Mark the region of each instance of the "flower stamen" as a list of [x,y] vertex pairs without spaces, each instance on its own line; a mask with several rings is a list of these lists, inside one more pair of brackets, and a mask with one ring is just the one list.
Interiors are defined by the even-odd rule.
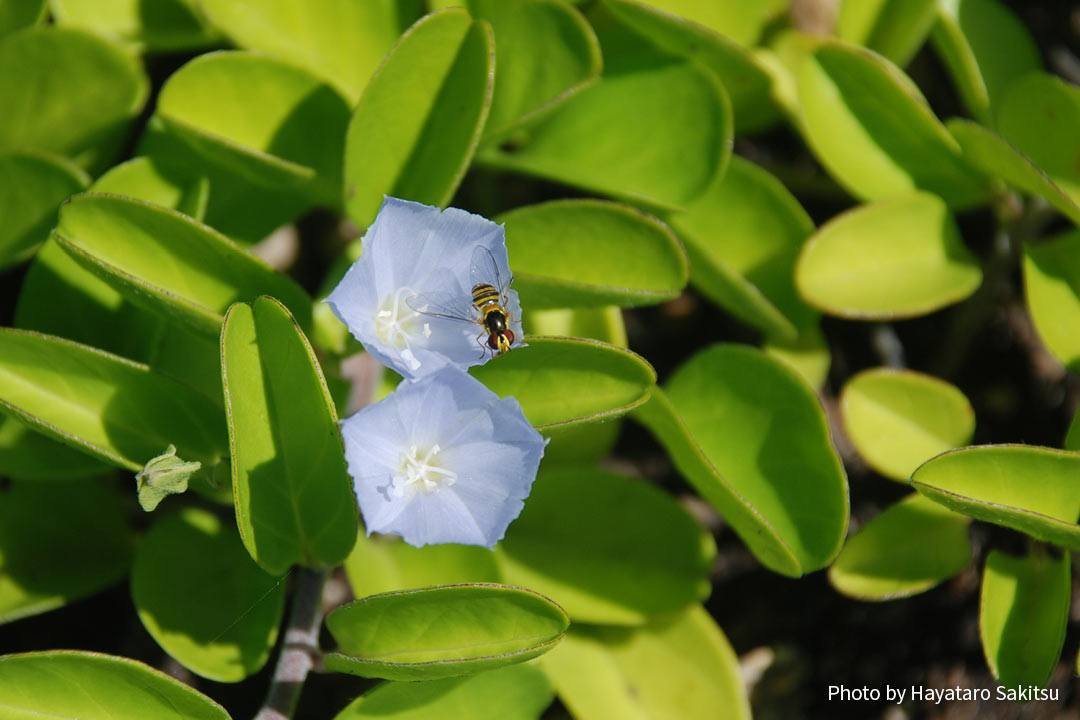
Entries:
[[393,476],[389,492],[393,498],[403,498],[407,492],[410,496],[418,492],[429,495],[445,487],[452,486],[457,480],[457,473],[434,464],[441,447],[435,443],[427,452],[421,454],[416,445],[411,445],[407,453],[403,453],[399,472]]

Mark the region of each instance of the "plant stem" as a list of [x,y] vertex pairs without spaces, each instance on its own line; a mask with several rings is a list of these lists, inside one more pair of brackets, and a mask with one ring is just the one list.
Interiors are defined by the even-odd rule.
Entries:
[[305,679],[321,655],[318,643],[319,632],[323,616],[322,593],[330,570],[317,570],[306,568],[298,568],[297,584],[295,589],[290,616],[283,644],[265,701],[254,720],[289,720],[296,709]]

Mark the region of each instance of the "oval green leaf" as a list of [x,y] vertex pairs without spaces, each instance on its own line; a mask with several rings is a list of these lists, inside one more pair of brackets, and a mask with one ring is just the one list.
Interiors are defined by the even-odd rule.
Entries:
[[922,189],[940,195],[951,207],[966,208],[988,199],[989,183],[962,159],[957,144],[933,114],[918,88],[898,67],[868,50],[832,41],[815,49],[802,65],[798,74],[798,89],[806,135],[815,154],[837,181],[856,197],[869,201]]
[[325,622],[338,644],[338,652],[327,654],[325,660],[328,669],[368,677],[379,677],[394,680],[424,680],[468,674],[523,662],[547,652],[561,640],[569,626],[569,619],[558,605],[538,594],[525,589],[499,585],[472,584],[437,587],[382,594],[361,599],[335,610]]
[[429,545],[422,548],[415,548],[392,536],[365,537],[361,532],[351,553],[345,561],[345,571],[353,594],[357,597],[429,586],[468,583],[496,583],[502,580],[495,556],[488,548],[453,544]]
[[156,113],[166,126],[210,162],[232,171],[258,186],[304,193],[317,203],[331,207],[339,205],[341,194],[341,160],[350,107],[331,86],[301,68],[261,55],[244,52],[216,52],[197,57],[170,76],[159,94]]
[[624,414],[647,399],[650,386],[656,381],[655,371],[643,358],[627,350],[593,340],[551,337],[527,337],[528,346],[496,357],[484,365],[471,368],[470,373],[502,397],[513,396],[519,401],[528,420],[540,430],[551,431],[588,423],[609,420]]
[[969,297],[982,282],[982,273],[977,261],[964,245],[954,220],[942,199],[927,193],[918,193],[864,205],[843,213],[821,227],[803,248],[795,269],[795,283],[804,299],[826,313],[854,319],[887,319],[913,317],[929,313]]
[[1023,245],[1023,273],[1028,309],[1039,336],[1049,351],[1065,365],[1075,369],[1080,365],[1080,339],[1076,332],[1080,319],[1080,230],[1073,230],[1041,243]]
[[877,368],[861,372],[848,381],[841,392],[840,405],[846,432],[861,456],[877,471],[889,478],[905,482],[919,465],[934,456],[969,443],[974,431],[975,417],[971,404],[959,389],[935,377],[912,371]]
[[76,196],[63,206],[55,235],[62,248],[85,268],[93,272],[131,302],[185,323],[193,330],[214,337],[219,334],[224,313],[233,302],[252,300],[262,294],[271,294],[285,303],[305,327],[311,324],[311,301],[298,285],[207,226],[177,212],[136,199],[102,194],[89,193]]
[[[717,75],[729,97],[734,115],[734,128],[736,133],[745,135],[762,129],[778,119],[778,109],[772,98],[772,81],[767,70],[754,55],[734,40],[699,22],[702,17],[696,22],[634,0],[604,0],[604,4],[613,15],[662,49],[698,61]],[[740,7],[745,12],[746,2]]]
[[0,231],[0,269],[28,258],[47,237],[49,231],[56,223],[57,209],[63,200],[88,186],[89,178],[81,169],[60,158],[40,153],[10,152],[0,154],[0,177],[6,178],[0,186],[0,217],[4,218]]
[[83,345],[38,333],[4,328],[0,330],[0,409],[15,415],[47,435],[122,468],[138,472],[148,460],[160,454],[169,444],[175,444],[184,459],[201,461],[208,470],[225,454],[226,445],[221,409],[208,398],[178,382],[152,371],[149,367]]
[[68,157],[78,165],[93,172],[102,168],[123,143],[128,125],[140,112],[148,94],[149,82],[136,59],[103,39],[79,30],[40,27],[25,29],[0,40],[0,104],[5,110],[0,116],[0,149],[40,150]]
[[95,181],[92,187],[93,192],[123,195],[148,201],[154,204],[173,209],[202,222],[206,214],[209,198],[209,179],[204,176],[193,178],[180,168],[169,164],[166,160],[145,156],[140,156],[115,166]]
[[989,124],[996,109],[1011,84],[1024,74],[1041,68],[1040,53],[1033,39],[1022,22],[999,0],[947,0],[939,3],[938,20],[932,32],[932,42],[950,73],[964,103],[971,114],[981,122]]
[[963,448],[943,454],[925,463],[912,474],[911,482],[918,491],[953,510],[977,519],[1012,528],[1041,540],[1073,549],[1080,549],[1080,488],[1075,481],[1080,469],[1080,455],[1072,452],[1025,445],[989,445]]
[[132,45],[135,50],[174,51],[206,47],[221,39],[205,26],[201,18],[201,8],[192,0],[156,0],[150,4],[138,0],[111,0],[105,3],[94,0],[49,0],[53,18],[57,25],[83,28],[114,40]]
[[240,47],[267,53],[305,68],[333,83],[352,105],[356,101],[373,72],[406,26],[419,15],[421,2],[412,0],[309,0],[299,3],[288,0],[215,0],[199,4],[213,24],[222,30]]
[[504,135],[529,119],[547,112],[600,77],[602,61],[600,47],[592,28],[576,8],[560,0],[469,0],[470,11],[491,24],[496,46],[513,50],[496,54],[495,76],[499,79],[495,85],[491,108],[484,134],[485,140]]
[[345,153],[345,205],[347,213],[360,228],[372,223],[385,194],[443,207],[450,201],[473,156],[492,101],[494,62],[494,52],[491,28],[485,21],[474,21],[464,9],[452,8],[427,15],[404,34],[366,87],[348,126]]
[[20,29],[41,24],[48,17],[48,8],[46,0],[7,0],[0,4],[0,38]]
[[987,556],[982,585],[980,611],[980,635],[985,656],[993,676],[1003,685],[1012,688],[1046,685],[1056,667],[1062,650],[1069,613],[1071,589],[1070,556],[1067,551],[1056,558],[1043,548],[1037,548],[1029,556],[1020,558],[994,550]]
[[654,388],[651,399],[633,414],[663,443],[677,468],[704,498],[713,504],[761,562],[774,571],[795,577],[825,566],[838,554],[847,528],[849,507],[847,482],[842,465],[831,444],[828,425],[814,391],[788,366],[750,347],[721,344],[702,351],[677,370],[664,392]]
[[603,14],[601,6],[594,7],[601,17],[591,17],[604,51],[604,75],[599,82],[581,91],[520,136],[500,146],[485,148],[477,160],[492,167],[520,172],[657,207],[680,209],[701,193],[728,162],[733,127],[730,103],[716,76],[692,60],[684,60],[662,50],[630,28]]
[[215,515],[197,508],[188,508],[157,521],[139,544],[132,570],[131,591],[138,616],[149,633],[170,656],[200,676],[221,682],[237,682],[257,672],[265,664],[275,643],[282,617],[286,587],[283,581],[265,574],[250,558],[236,532]]
[[913,493],[875,517],[850,538],[828,572],[830,583],[841,593],[861,600],[880,601],[912,596],[926,591],[963,570],[972,560],[972,551],[967,529],[971,519],[949,510],[918,493]]
[[680,243],[667,227],[651,216],[623,205],[595,200],[559,200],[518,208],[497,217],[496,222],[505,223],[508,250],[513,258],[514,286],[521,295],[523,306],[534,309],[605,306],[610,305],[631,306],[653,304],[677,297],[686,284],[688,273],[686,256]]
[[973,122],[958,118],[948,120],[947,128],[960,145],[964,156],[968,161],[988,174],[999,178],[1010,185],[1031,194],[1040,196],[1080,226],[1080,206],[1067,194],[1041,169],[997,134]]
[[818,315],[797,295],[793,279],[795,262],[804,243],[815,228],[812,221],[798,202],[774,176],[740,157],[732,157],[725,175],[683,212],[672,214],[666,218],[685,243],[691,262],[691,282],[707,297],[745,322],[780,340],[794,341],[800,330],[812,324]]
[[701,0],[648,0],[648,4],[667,12],[677,15],[709,28],[741,45],[749,47],[756,44],[768,23],[782,15],[787,10],[788,0],[747,0],[733,5],[721,2],[701,2]]
[[0,505],[0,624],[48,611],[105,588],[121,580],[127,573],[131,563],[133,540],[116,496],[99,484],[89,481],[47,483],[15,482],[2,493]]
[[1080,123],[1080,89],[1057,77],[1041,72],[1034,72],[1017,81],[1011,86],[1000,107],[998,115],[998,128],[1002,135],[1046,173],[1075,203],[1080,204],[1080,134],[1076,133],[1076,128]]
[[45,717],[68,717],[83,720],[230,720],[228,713],[214,701],[175,679],[142,663],[130,659],[89,652],[62,650],[0,656],[0,705],[19,718]]
[[550,678],[560,699],[578,720],[608,720],[612,718],[702,720],[751,720],[750,707],[736,654],[721,630],[702,606],[693,606],[676,617],[641,628],[576,626],[561,645],[539,662]]
[[333,566],[341,563],[355,544],[358,511],[347,472],[336,412],[314,351],[286,308],[273,298],[261,297],[250,305],[239,303],[229,309],[221,337],[222,378],[228,418],[237,524],[244,543],[252,557],[271,574],[282,575],[294,562],[309,566]]
[[515,665],[469,676],[417,682],[384,682],[346,707],[334,720],[435,720],[439,718],[453,718],[457,720],[537,720],[553,699],[552,687],[543,672],[533,665]]
[[558,602],[575,622],[628,625],[639,625],[660,614],[674,612],[709,595],[708,575],[715,553],[714,541],[672,497],[652,485],[630,478],[596,470],[570,469],[543,472],[535,483],[523,513],[513,522],[498,550],[505,581],[534,589]]

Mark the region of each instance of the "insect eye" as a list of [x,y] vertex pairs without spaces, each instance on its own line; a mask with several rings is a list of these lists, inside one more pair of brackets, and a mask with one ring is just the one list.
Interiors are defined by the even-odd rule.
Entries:
[[513,344],[515,340],[515,335],[513,331],[509,329],[505,329],[504,334],[508,346]]
[[493,350],[499,350],[498,335],[493,334],[488,337],[487,342],[488,346]]

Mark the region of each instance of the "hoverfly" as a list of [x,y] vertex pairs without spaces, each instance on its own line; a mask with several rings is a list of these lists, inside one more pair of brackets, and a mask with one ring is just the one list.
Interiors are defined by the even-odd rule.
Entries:
[[[475,338],[485,354],[490,349],[495,355],[509,351],[516,337],[510,326],[513,318],[507,307],[509,300],[508,291],[512,280],[512,276],[503,284],[493,254],[485,247],[479,244],[473,252],[471,260],[471,302],[462,297],[447,293],[434,293],[420,294],[406,299],[406,303],[416,312],[432,317],[456,320],[480,326],[483,331]],[[483,338],[487,334],[486,345]]]

